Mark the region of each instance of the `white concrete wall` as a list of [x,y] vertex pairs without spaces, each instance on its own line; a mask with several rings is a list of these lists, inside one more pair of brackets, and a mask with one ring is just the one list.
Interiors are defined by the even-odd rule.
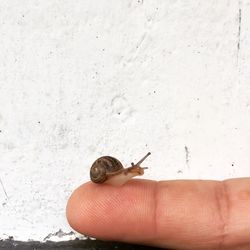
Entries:
[[115,0],[109,1],[87,0],[35,0],[0,0],[0,232],[0,238],[11,236],[18,240],[33,240],[55,239],[51,235],[55,234],[60,238],[71,231],[65,219],[65,207],[68,196],[77,185],[89,180],[89,167],[96,158],[104,154],[113,155],[126,164],[137,160],[150,150],[153,154],[143,165],[149,167],[144,177],[158,180],[165,179],[185,178],[220,179],[250,175],[250,0],[219,0],[199,1],[187,0]]

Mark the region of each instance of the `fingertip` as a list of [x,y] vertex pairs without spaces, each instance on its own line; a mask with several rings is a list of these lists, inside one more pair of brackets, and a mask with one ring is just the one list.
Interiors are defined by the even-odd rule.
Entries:
[[73,191],[68,200],[66,207],[66,217],[70,226],[75,230],[78,231],[78,220],[79,222],[78,215],[78,209],[79,191],[80,191],[82,186],[80,186],[75,190]]
[[[130,182],[121,187],[115,187],[107,185],[99,185],[89,182],[82,185],[75,190],[70,197],[67,204],[66,211],[67,220],[73,229],[82,234],[101,239],[114,240],[121,240],[127,237],[139,238],[136,235],[136,227],[143,227],[143,225],[148,225],[145,231],[149,229],[152,222],[152,218],[151,216],[153,207],[152,192],[153,181],[139,180],[131,180]],[[145,207],[145,200],[149,205]],[[131,224],[134,227],[131,229]]]
[[66,207],[66,217],[70,226],[75,230],[79,232],[80,232],[81,229],[83,225],[82,216],[84,216],[84,212],[82,209],[82,203],[83,201],[87,202],[85,196],[88,191],[88,186],[90,185],[91,187],[92,183],[91,182],[87,182],[78,187],[73,191],[68,200]]

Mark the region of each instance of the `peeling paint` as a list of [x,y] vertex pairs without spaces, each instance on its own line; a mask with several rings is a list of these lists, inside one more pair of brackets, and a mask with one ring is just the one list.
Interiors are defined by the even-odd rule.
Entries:
[[[52,241],[50,240],[54,241],[63,240],[61,239],[66,240],[66,239],[68,240],[72,240],[77,238],[75,233],[72,231],[71,231],[67,233],[62,231],[62,229],[59,229],[57,232],[48,234],[43,240],[44,241]],[[81,238],[85,238],[84,236]]]

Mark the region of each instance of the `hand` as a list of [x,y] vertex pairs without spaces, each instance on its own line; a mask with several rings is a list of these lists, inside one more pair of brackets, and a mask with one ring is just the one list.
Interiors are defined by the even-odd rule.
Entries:
[[239,179],[232,179],[220,182],[220,181],[181,180],[169,181],[132,180],[121,187],[94,184],[89,182],[81,186],[73,192],[68,202],[67,209],[67,216],[69,223],[76,231],[89,236],[104,240],[110,240],[128,242],[168,248],[181,249],[210,249],[208,250],[217,249],[250,249],[250,178],[243,178]]

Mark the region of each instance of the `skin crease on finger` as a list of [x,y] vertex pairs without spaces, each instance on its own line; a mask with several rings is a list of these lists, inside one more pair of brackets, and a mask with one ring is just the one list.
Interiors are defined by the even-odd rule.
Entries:
[[144,244],[148,245],[178,249],[250,249],[250,178],[242,178],[223,181],[184,180],[164,181],[157,182],[148,180],[132,180],[121,187],[115,187],[107,185],[99,185],[88,182],[76,189],[71,196],[67,205],[67,216],[70,226],[82,234],[105,240],[111,240]]

